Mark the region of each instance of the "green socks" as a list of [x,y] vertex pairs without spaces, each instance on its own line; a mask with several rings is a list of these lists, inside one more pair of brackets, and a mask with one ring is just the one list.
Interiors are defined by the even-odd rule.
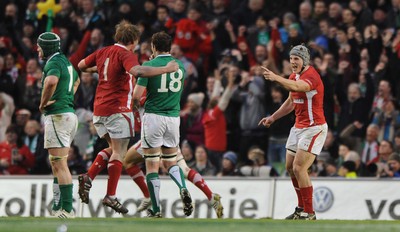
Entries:
[[73,189],[73,184],[68,184],[66,185],[59,185],[60,190],[61,194],[61,198],[62,208],[63,209],[68,212],[71,212],[73,207],[72,208],[73,199],[72,195]]

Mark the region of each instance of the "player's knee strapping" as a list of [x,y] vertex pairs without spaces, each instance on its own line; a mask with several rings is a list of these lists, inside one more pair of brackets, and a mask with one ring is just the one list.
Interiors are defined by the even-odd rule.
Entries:
[[163,160],[168,161],[176,161],[177,152],[169,154],[162,154],[161,157]]
[[49,159],[51,163],[58,162],[64,159],[67,159],[68,155],[62,156],[56,156],[49,154]]
[[185,169],[183,168],[187,167],[186,161],[185,161],[183,156],[178,159],[177,160],[178,167],[179,166],[182,168],[180,169]]
[[191,169],[187,166],[186,162],[183,157],[180,157],[177,161],[178,166],[180,167],[183,172],[185,176],[186,177],[187,177],[190,170]]
[[144,157],[146,161],[157,161],[157,163],[160,159],[160,153],[158,152],[159,153],[149,154],[144,154]]

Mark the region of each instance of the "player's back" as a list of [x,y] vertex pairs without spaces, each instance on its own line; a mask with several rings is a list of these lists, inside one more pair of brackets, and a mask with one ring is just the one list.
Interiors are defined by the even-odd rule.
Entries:
[[[69,61],[63,54],[57,53],[54,56],[50,57],[45,66],[43,71],[44,77],[53,75],[58,77],[58,81],[56,89],[51,99],[56,101],[54,103],[46,107],[46,115],[51,114],[56,114],[70,112],[74,112],[74,83],[78,78],[78,74]],[[44,84],[44,78],[41,83]]]
[[168,62],[175,60],[179,65],[178,71],[170,73],[165,73],[156,77],[146,78],[139,78],[138,83],[139,85],[146,86],[147,90],[147,99],[145,105],[145,112],[150,113],[154,113],[160,115],[175,117],[179,117],[180,107],[180,102],[181,94],[183,89],[184,77],[185,70],[182,62],[174,58],[169,54],[167,55],[159,55],[154,59],[150,61],[144,63],[143,66],[161,67],[167,65]]
[[[133,87],[133,77],[127,72],[133,67],[138,64],[137,57],[130,51],[126,49],[123,45],[116,44],[96,51],[93,55],[95,56],[95,63],[99,76],[99,82],[96,90],[96,94],[94,106],[94,114],[98,116],[108,116],[115,113],[131,111]],[[89,58],[89,62],[93,59],[90,55]]]

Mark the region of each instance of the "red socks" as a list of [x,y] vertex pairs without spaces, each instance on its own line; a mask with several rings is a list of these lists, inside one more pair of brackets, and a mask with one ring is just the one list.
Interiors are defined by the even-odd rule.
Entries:
[[300,190],[297,180],[295,177],[291,177],[292,183],[296,192],[298,200],[298,207],[300,208],[304,208],[304,205],[301,191]]
[[132,178],[139,187],[141,190],[145,198],[149,198],[150,196],[148,188],[146,184],[146,182],[144,174],[138,165],[133,165],[133,166],[127,169],[126,170],[127,174]]
[[93,163],[89,169],[87,173],[91,180],[94,180],[97,175],[105,168],[111,155],[104,149],[98,153]]
[[110,196],[115,196],[116,194],[116,190],[121,173],[122,169],[122,162],[121,162],[118,160],[113,160],[108,163],[108,176],[109,174],[107,189],[107,195]]
[[310,187],[300,188],[302,199],[303,197],[304,207],[304,212],[309,213],[314,213],[313,206],[313,186],[308,186]]
[[210,189],[208,187],[206,183],[200,174],[195,171],[196,170],[190,169],[189,173],[188,174],[188,180],[190,181],[194,184],[207,196],[208,200],[211,200],[212,198],[212,193]]

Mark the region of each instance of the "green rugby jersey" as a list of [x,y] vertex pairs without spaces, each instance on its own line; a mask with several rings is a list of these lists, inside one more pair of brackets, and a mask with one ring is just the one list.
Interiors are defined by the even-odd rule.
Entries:
[[143,63],[143,66],[159,67],[164,66],[170,61],[175,60],[179,65],[178,71],[171,73],[165,73],[161,75],[155,77],[147,78],[138,78],[137,84],[146,87],[147,91],[146,101],[144,107],[146,113],[153,113],[158,115],[174,117],[178,117],[180,112],[180,100],[183,88],[184,82],[185,70],[182,62],[174,58],[169,54],[164,55],[159,55],[154,59],[150,61]]
[[44,86],[44,81],[46,77],[52,75],[58,77],[59,79],[56,89],[53,95],[50,100],[55,100],[55,102],[49,106],[45,107],[45,115],[49,115],[70,112],[75,112],[74,107],[74,85],[75,81],[79,78],[77,72],[69,61],[64,55],[59,53],[54,53],[47,61],[44,67],[42,77],[42,86]]

